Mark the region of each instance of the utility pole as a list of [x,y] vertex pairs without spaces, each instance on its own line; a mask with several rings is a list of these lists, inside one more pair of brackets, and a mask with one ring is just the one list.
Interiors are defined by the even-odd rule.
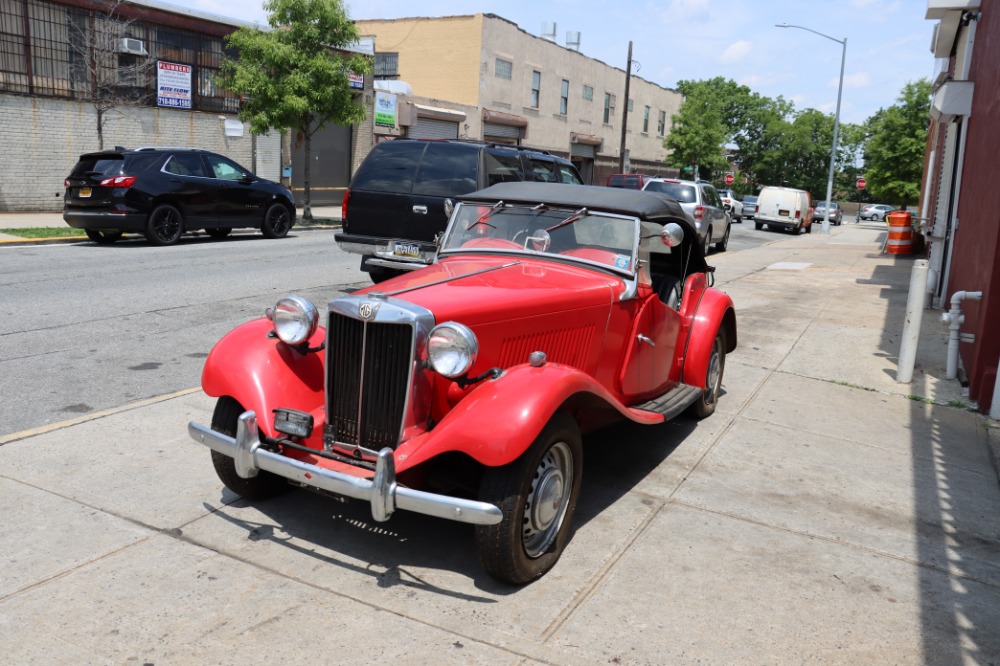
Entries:
[[626,145],[626,139],[629,105],[630,77],[632,66],[632,41],[629,40],[627,64],[625,72],[625,85],[623,109],[623,114],[620,149],[619,173],[625,173]]

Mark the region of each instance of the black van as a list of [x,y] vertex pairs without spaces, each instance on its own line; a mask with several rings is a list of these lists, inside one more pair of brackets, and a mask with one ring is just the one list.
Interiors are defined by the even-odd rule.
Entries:
[[398,139],[377,144],[362,163],[344,196],[342,207],[343,231],[335,236],[340,249],[362,255],[361,267],[375,283],[409,270],[420,268],[432,262],[436,253],[435,236],[446,228],[451,198],[501,183],[520,180],[582,184],[579,173],[570,161],[543,151],[514,146],[457,140]]

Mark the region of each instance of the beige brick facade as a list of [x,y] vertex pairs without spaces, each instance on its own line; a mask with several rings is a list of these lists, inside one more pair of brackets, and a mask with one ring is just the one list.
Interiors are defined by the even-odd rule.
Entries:
[[[466,112],[466,120],[460,124],[459,135],[476,139],[488,138],[484,133],[483,113],[502,113],[527,124],[521,131],[520,143],[564,155],[573,153],[574,137],[597,137],[600,142],[591,176],[594,183],[603,182],[604,173],[617,170],[620,155],[622,116],[627,102],[624,98],[625,71],[550,41],[531,34],[506,19],[488,13],[465,16],[358,21],[359,32],[374,36],[376,53],[398,53],[398,76],[414,90],[408,100]],[[682,100],[680,93],[632,75],[629,96],[634,100],[627,124],[626,147],[633,170],[667,172],[663,142],[673,114],[677,113]],[[605,123],[605,94],[614,96],[614,107]],[[533,93],[534,83],[538,83],[536,105]],[[563,100],[564,80],[567,94]]]

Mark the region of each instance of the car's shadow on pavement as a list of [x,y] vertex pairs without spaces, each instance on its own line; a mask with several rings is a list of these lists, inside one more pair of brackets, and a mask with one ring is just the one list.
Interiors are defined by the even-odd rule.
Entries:
[[[440,570],[466,577],[487,595],[509,596],[522,588],[496,581],[481,568],[477,560],[473,526],[397,510],[386,523],[374,522],[367,502],[331,497],[303,489],[294,489],[289,493],[267,501],[250,503],[223,489],[219,505],[204,504],[214,516],[245,530],[248,542],[267,542],[292,551],[290,558],[280,557],[280,562],[299,561],[304,556],[351,573],[368,576],[381,588],[401,586],[479,603],[495,603],[497,599],[449,589],[423,579],[417,570]],[[584,469],[580,496],[566,551],[589,546],[576,537],[581,529],[629,492],[663,462],[696,427],[697,421],[680,418],[666,424],[648,427],[624,421],[584,436]],[[254,546],[243,544],[235,557],[252,561],[265,557],[268,568],[277,568],[273,552],[253,554]],[[267,516],[268,521],[250,520],[244,517],[257,514],[242,510],[248,507]],[[315,569],[300,564],[293,569],[297,578]],[[324,587],[332,577],[324,573],[310,583]]]

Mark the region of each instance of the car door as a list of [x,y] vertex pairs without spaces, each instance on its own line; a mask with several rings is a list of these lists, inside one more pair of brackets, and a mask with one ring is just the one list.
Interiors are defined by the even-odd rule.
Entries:
[[710,219],[710,225],[713,230],[713,242],[717,242],[724,237],[728,229],[729,221],[717,190],[712,185],[706,184],[701,184],[700,187],[702,191],[703,201],[703,205],[705,208],[705,217]]
[[221,226],[255,226],[263,221],[264,210],[270,201],[272,194],[257,186],[258,179],[251,172],[232,160],[216,154],[205,154],[204,158],[219,194],[220,205],[216,209],[215,223]]
[[214,178],[212,178],[200,154],[189,152],[172,154],[165,162],[161,170],[165,177],[169,200],[179,208],[189,227],[199,226],[212,219],[218,214],[218,210],[223,204],[220,193]]
[[676,347],[682,321],[678,312],[664,303],[655,293],[648,289],[639,289],[639,309],[634,321],[620,378],[622,392],[629,398],[644,399],[660,395],[670,389],[676,382],[671,379]]

